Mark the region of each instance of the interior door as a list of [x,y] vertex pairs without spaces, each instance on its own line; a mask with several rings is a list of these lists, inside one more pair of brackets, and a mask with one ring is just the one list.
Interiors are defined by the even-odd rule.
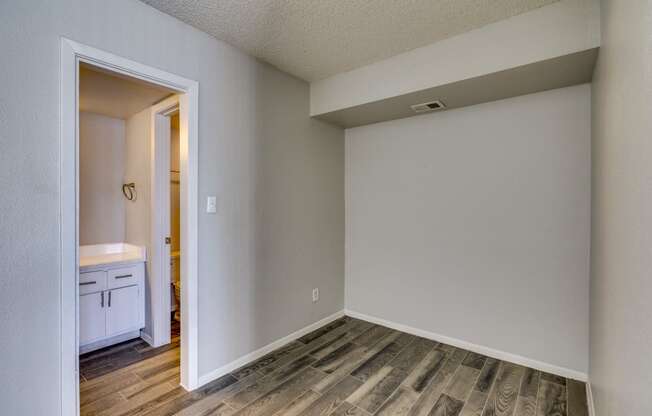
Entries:
[[103,292],[97,292],[79,296],[79,341],[80,345],[84,345],[104,337],[106,332],[105,313],[105,303]]
[[170,159],[171,123],[170,116],[178,110],[178,97],[171,98],[155,105],[152,108],[153,140],[154,145],[153,176],[154,186],[152,196],[156,209],[152,211],[153,224],[151,241],[152,246],[149,278],[150,282],[152,305],[152,337],[154,347],[170,343],[170,312],[171,306],[170,249]]
[[139,329],[140,318],[139,309],[139,287],[136,285],[115,289],[107,291],[106,326],[107,336],[111,336]]

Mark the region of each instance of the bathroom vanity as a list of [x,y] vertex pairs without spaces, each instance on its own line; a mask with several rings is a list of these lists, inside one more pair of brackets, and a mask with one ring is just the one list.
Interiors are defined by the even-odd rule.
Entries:
[[140,336],[140,331],[145,325],[145,272],[146,248],[123,243],[80,246],[79,301],[79,338],[80,354]]

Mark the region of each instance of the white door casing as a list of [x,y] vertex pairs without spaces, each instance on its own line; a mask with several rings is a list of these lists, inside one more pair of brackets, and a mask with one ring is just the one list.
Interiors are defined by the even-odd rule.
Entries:
[[79,184],[79,132],[78,107],[79,63],[84,62],[124,76],[135,78],[166,87],[178,92],[179,102],[181,159],[180,168],[181,190],[180,194],[181,216],[181,249],[184,254],[181,269],[183,279],[181,298],[183,316],[181,340],[181,383],[188,391],[198,387],[197,283],[198,195],[198,104],[199,84],[195,81],[100,50],[65,38],[61,38],[60,49],[60,272],[60,333],[61,415],[79,415],[79,375],[78,362],[79,340],[79,252],[79,198],[78,194]]

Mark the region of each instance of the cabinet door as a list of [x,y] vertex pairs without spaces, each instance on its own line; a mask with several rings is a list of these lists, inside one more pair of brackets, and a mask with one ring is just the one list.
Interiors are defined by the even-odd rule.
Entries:
[[139,299],[139,287],[136,285],[116,289],[112,289],[107,292],[106,324],[107,336],[117,335],[122,333],[139,329],[140,317],[139,308],[140,304]]
[[100,339],[104,337],[106,333],[105,310],[106,303],[103,301],[102,292],[97,292],[79,296],[79,341],[81,346]]

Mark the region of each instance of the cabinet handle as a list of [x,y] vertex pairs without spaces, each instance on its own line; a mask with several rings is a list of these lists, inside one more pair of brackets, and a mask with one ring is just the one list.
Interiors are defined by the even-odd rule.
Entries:
[[103,309],[104,305],[104,292],[101,292],[101,306]]
[[109,291],[108,294],[108,306],[110,309],[111,305],[111,293],[113,292]]
[[98,283],[95,281],[90,281],[88,282],[81,282],[80,281],[79,286],[92,285]]
[[125,274],[127,275],[122,275],[116,276],[113,278],[117,279],[120,279],[132,277],[132,274]]

